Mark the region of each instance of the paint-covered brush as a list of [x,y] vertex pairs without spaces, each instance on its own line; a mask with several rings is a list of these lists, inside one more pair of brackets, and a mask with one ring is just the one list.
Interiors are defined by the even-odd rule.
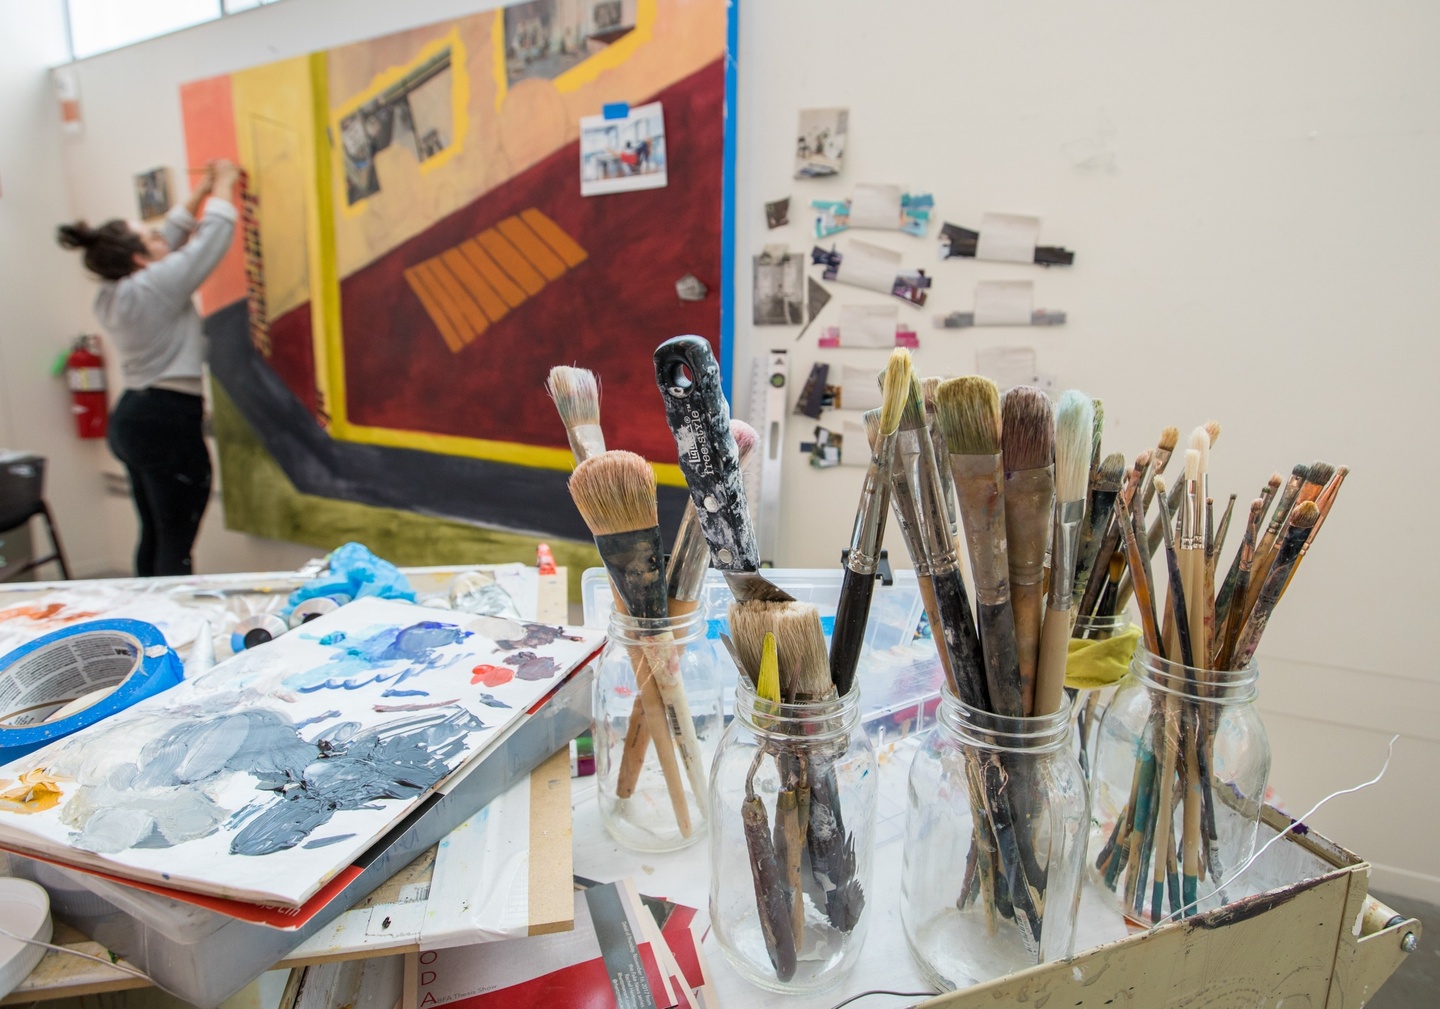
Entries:
[[1115,504],[1125,473],[1125,459],[1121,453],[1111,453],[1102,459],[1097,469],[1092,473],[1085,519],[1082,529],[1074,583],[1074,600],[1082,617],[1092,611],[1080,605],[1086,594],[1094,571],[1099,570],[1100,576],[1097,580],[1102,588],[1108,572],[1110,553],[1101,558],[1100,554],[1107,537]]
[[672,434],[676,440],[679,464],[696,507],[696,513],[710,549],[712,565],[723,573],[735,599],[789,600],[790,596],[759,574],[759,551],[746,499],[737,446],[730,427],[729,405],[723,394],[720,370],[707,341],[699,336],[677,336],[661,344],[654,353],[655,374]]
[[1012,717],[1025,716],[1013,610],[1010,604],[1009,567],[1006,533],[1005,477],[1001,449],[1001,404],[997,384],[982,376],[967,376],[942,382],[936,394],[937,419],[945,438],[974,581],[976,616],[993,712]]
[[1255,604],[1238,636],[1230,661],[1233,668],[1241,668],[1252,658],[1275,607],[1289,579],[1290,573],[1319,517],[1319,506],[1313,501],[1305,501],[1295,507],[1283,539],[1276,552],[1274,561],[1257,595]]
[[1001,404],[1001,451],[1005,474],[1005,519],[1011,602],[1014,618],[1023,709],[1028,713],[1033,711],[1044,597],[1044,564],[1049,547],[1054,499],[1054,411],[1049,397],[1039,388],[1018,385],[1005,392]]
[[[669,612],[672,617],[688,614],[698,606],[705,577],[710,565],[710,557],[708,545],[696,514],[694,500],[689,499],[683,511],[667,571],[667,594],[669,601]],[[759,435],[750,424],[733,418],[730,423],[731,433],[736,445],[740,469],[743,474],[759,445]]]
[[[1226,588],[1234,593],[1233,599],[1242,600],[1247,596],[1254,561],[1257,538],[1265,510],[1265,499],[1258,498],[1251,503],[1249,517],[1236,558],[1235,579],[1227,582]],[[1233,608],[1227,606],[1225,616],[1219,625],[1221,641],[1217,651],[1216,667],[1222,669],[1229,668],[1229,657],[1233,652],[1243,621],[1236,616],[1241,606],[1238,602]],[[1219,612],[1219,604],[1217,600],[1217,615]]]
[[[1155,449],[1150,453],[1153,471],[1143,483],[1141,496],[1133,507],[1138,508],[1142,518],[1148,513],[1154,492],[1154,487],[1150,477],[1157,475],[1163,475],[1178,443],[1179,435],[1178,427],[1168,426],[1163,429]],[[1122,578],[1117,597],[1117,611],[1123,610],[1133,591],[1132,577],[1127,560],[1127,569]],[[1153,555],[1146,540],[1147,557]]]
[[928,428],[930,432],[935,455],[940,464],[939,469],[952,538],[958,537],[959,531],[957,505],[952,475],[949,468],[943,461],[947,452],[943,436],[936,422],[935,403],[936,390],[943,379],[937,376],[924,378],[921,382],[921,388]]
[[[1257,550],[1255,565],[1250,588],[1244,608],[1240,611],[1244,620],[1248,620],[1254,608],[1269,571],[1277,559],[1279,547],[1289,527],[1296,509],[1305,501],[1314,501],[1334,474],[1334,466],[1322,461],[1317,461],[1305,468],[1304,477],[1296,491],[1291,506],[1283,517],[1279,516],[1278,506],[1269,528],[1274,531],[1273,537],[1268,530],[1266,539]],[[1283,518],[1277,529],[1275,518]]]
[[1172,659],[1188,666],[1195,666],[1195,658],[1186,592],[1174,531],[1175,522],[1165,496],[1165,481],[1157,476],[1154,481],[1156,485],[1156,500],[1161,513],[1161,529],[1165,550],[1168,581],[1167,612],[1173,624],[1178,649],[1171,655]]
[[1336,468],[1334,474],[1316,499],[1318,510],[1318,517],[1303,545],[1299,556],[1292,567],[1286,586],[1286,589],[1293,580],[1296,572],[1308,553],[1310,547],[1329,513],[1340,488],[1349,472],[1348,467],[1343,465]]
[[1057,425],[1055,447],[1056,497],[1055,522],[1051,551],[1051,574],[1046,613],[1042,630],[1034,715],[1052,714],[1061,707],[1070,634],[1074,576],[1079,530],[1086,502],[1093,423],[1093,406],[1090,398],[1074,389],[1063,395],[1057,410]]
[[1163,657],[1164,653],[1161,640],[1148,558],[1143,542],[1144,529],[1140,489],[1149,470],[1150,458],[1148,453],[1142,453],[1137,459],[1120,495],[1117,514],[1127,566],[1132,573],[1136,601],[1139,607],[1146,648],[1154,654]]
[[1204,505],[1207,498],[1209,439],[1207,431],[1202,427],[1192,431],[1190,446],[1186,453],[1185,492],[1182,497],[1181,530],[1179,556],[1186,595],[1188,620],[1195,651],[1192,665],[1208,668],[1213,627],[1213,601],[1207,600],[1205,590],[1205,544]]
[[567,366],[556,366],[551,369],[546,382],[547,391],[554,401],[565,428],[572,453],[577,463],[606,451],[604,436],[600,426],[599,385],[594,373],[586,369]]
[[[1217,593],[1216,606],[1217,633],[1223,638],[1228,625],[1232,599],[1236,591],[1244,549],[1245,536],[1248,532],[1250,559],[1252,565],[1254,551],[1258,541],[1266,510],[1284,481],[1279,473],[1274,473],[1259,496],[1252,504],[1246,529],[1242,531],[1242,546],[1233,557],[1231,565]],[[1248,567],[1245,588],[1240,589],[1240,599],[1244,600],[1248,586]]]
[[909,351],[898,347],[892,354],[885,370],[878,442],[864,479],[838,601],[829,657],[831,677],[837,692],[842,696],[850,690],[858,666],[871,604],[888,509],[895,440],[912,374]]
[[[643,458],[630,452],[606,451],[578,465],[568,484],[572,497],[592,534],[618,597],[631,616],[649,621],[667,617],[662,546],[658,521],[654,472]],[[673,649],[663,644],[674,636],[666,630],[653,635],[657,645],[643,647],[643,663],[651,675],[639,677],[645,715],[682,833],[688,836],[691,830],[688,808],[671,743],[672,728],[680,733],[675,742],[696,799],[704,806],[708,792],[707,772],[679,675],[678,664]]]

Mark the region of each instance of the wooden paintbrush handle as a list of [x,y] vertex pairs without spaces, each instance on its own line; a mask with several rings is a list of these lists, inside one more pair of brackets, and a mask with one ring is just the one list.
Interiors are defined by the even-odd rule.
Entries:
[[996,714],[1012,717],[1023,717],[1025,713],[1020,678],[1014,617],[1010,603],[1008,599],[996,603],[978,603],[977,614],[985,662],[987,682],[993,710]]
[[[649,729],[644,717],[644,706],[642,694],[637,693],[632,707],[617,777],[616,794],[618,798],[627,798],[633,795],[644,761],[645,754],[651,740]],[[632,655],[632,664],[637,660]]]
[[[689,837],[693,830],[684,789],[684,778],[676,753],[666,715],[666,710],[654,676],[647,673],[640,681],[645,720],[649,729],[682,837]],[[649,669],[649,663],[642,663],[644,668]]]
[[1045,615],[1041,633],[1033,715],[1040,716],[1051,714],[1059,710],[1063,696],[1070,632],[1070,611],[1051,607]]
[[[679,751],[680,758],[696,800],[702,809],[708,807],[708,768],[699,744],[688,702],[679,673],[679,657],[682,647],[667,643],[645,646],[648,664],[658,691],[669,733]],[[667,632],[664,637],[668,639],[672,636]]]
[[1030,585],[1011,582],[1011,605],[1013,610],[1022,708],[1028,714],[1034,710],[1034,699],[1042,621],[1044,591],[1042,583]]

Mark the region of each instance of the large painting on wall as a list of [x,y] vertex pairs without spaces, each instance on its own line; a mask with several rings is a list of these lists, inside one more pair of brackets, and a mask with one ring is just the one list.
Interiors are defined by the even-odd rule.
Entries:
[[[608,444],[642,453],[657,465],[663,511],[678,515],[684,491],[649,362],[653,347],[675,333],[703,333],[721,348],[726,0],[530,0],[468,17],[193,83],[181,95],[190,164],[230,156],[246,170],[242,242],[202,290],[215,381],[298,492],[551,536],[586,537],[564,487],[571,465],[566,439],[542,385],[551,365],[576,362],[600,374]],[[663,146],[627,144],[607,154],[607,173],[648,173],[662,157],[664,186],[582,195],[581,120],[656,104],[663,115]],[[691,273],[712,292],[700,302],[681,301],[674,283]],[[226,471],[221,447],[227,498],[248,473]]]

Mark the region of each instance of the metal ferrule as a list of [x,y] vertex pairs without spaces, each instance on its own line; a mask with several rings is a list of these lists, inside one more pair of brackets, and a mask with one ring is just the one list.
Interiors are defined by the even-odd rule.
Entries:
[[1200,518],[1203,508],[1198,498],[1199,488],[1199,481],[1186,479],[1185,484],[1185,493],[1182,499],[1181,522],[1181,534],[1178,546],[1181,550],[1203,549],[1203,528]]
[[1051,608],[1068,611],[1072,604],[1073,588],[1079,541],[1079,528],[1084,516],[1085,500],[1059,502],[1057,511],[1052,552],[1052,576],[1046,604]]
[[[1053,523],[1050,518],[1054,505],[1054,483],[1053,466],[1005,472],[1005,500],[1007,549],[1011,586],[1041,584],[1044,576],[1044,565]],[[1039,537],[1017,535],[1023,525],[1039,530]],[[1038,516],[1039,522],[1025,523],[1023,517]]]
[[964,527],[977,601],[987,604],[1003,602],[1009,598],[1009,569],[1005,520],[1004,475],[1001,454],[990,455],[964,455],[952,454],[948,456]]
[[918,430],[901,430],[897,433],[891,465],[891,502],[909,551],[914,569],[919,577],[932,574],[933,570],[926,548],[920,513],[918,483],[918,466],[919,444]]
[[572,453],[577,460],[583,461],[606,451],[605,439],[601,427],[597,424],[582,424],[566,430]]
[[917,431],[917,454],[915,472],[918,494],[920,527],[934,573],[944,573],[959,567],[958,553],[951,532],[943,485],[940,476],[940,465],[936,458],[933,443],[926,430]]
[[959,536],[957,500],[950,467],[946,463],[948,452],[948,447],[938,426],[932,417],[929,430],[934,454],[939,466],[940,480],[952,541]]
[[667,597],[678,601],[693,602],[699,599],[710,560],[708,545],[694,509],[693,502],[688,502],[682,514],[667,572]]
[[882,537],[890,493],[890,473],[893,459],[896,435],[882,436],[866,473],[858,505],[848,561],[848,568],[857,574],[873,575],[878,571],[879,545]]

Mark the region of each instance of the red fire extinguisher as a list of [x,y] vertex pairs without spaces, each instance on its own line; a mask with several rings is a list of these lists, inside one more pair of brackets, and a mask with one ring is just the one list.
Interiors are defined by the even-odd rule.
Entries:
[[96,439],[105,437],[108,423],[108,407],[105,389],[105,375],[103,358],[100,354],[100,338],[95,335],[82,335],[76,339],[64,365],[72,401],[71,411],[75,419],[78,438]]

